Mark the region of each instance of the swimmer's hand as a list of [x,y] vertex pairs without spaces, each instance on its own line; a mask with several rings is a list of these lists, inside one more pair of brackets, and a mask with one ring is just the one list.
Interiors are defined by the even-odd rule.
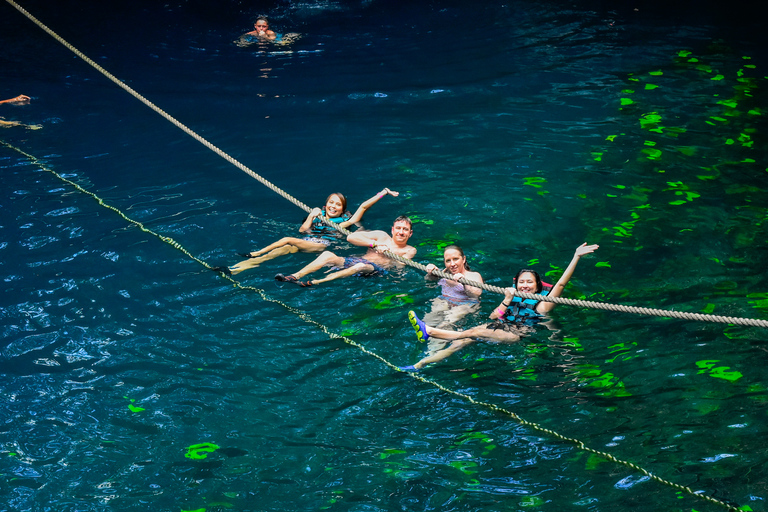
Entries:
[[390,190],[389,188],[384,188],[382,191],[383,195],[389,194],[395,197],[399,196],[399,192]]
[[3,103],[7,103],[17,105],[25,105],[29,104],[31,99],[29,96],[21,94],[16,97],[3,101]]
[[505,297],[504,302],[511,302],[514,297],[516,292],[515,288],[509,287],[511,288],[505,288]]
[[583,243],[582,245],[577,248],[575,252],[574,257],[580,258],[583,255],[592,253],[598,249],[599,245],[595,244],[591,245],[587,245],[587,243]]
[[313,208],[310,213],[310,217],[314,218],[318,217],[322,215],[322,210],[323,209],[315,207],[317,208]]
[[427,274],[433,274],[435,270],[439,269],[438,268],[437,266],[431,263],[426,266],[426,270]]

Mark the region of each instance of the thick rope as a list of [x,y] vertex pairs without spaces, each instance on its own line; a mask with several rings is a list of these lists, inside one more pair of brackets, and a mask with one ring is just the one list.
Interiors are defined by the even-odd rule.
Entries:
[[[231,282],[233,287],[257,293],[265,301],[281,306],[307,323],[316,327],[333,340],[339,340],[378,360],[394,371],[404,374],[420,382],[438,389],[443,392],[460,398],[471,404],[508,416],[519,424],[555,438],[563,442],[573,445],[579,449],[639,472],[651,479],[664,485],[733,511],[742,510],[734,505],[694,490],[689,487],[665,479],[632,462],[618,458],[612,454],[589,447],[581,440],[566,436],[537,423],[525,420],[515,412],[492,403],[478,400],[467,394],[452,389],[415,373],[405,371],[388,360],[348,337],[336,333],[304,312],[270,296],[262,289],[243,284],[222,272],[218,272],[221,277]],[[208,269],[214,269],[210,264],[195,256],[173,239],[146,228],[142,223],[127,216],[119,209],[104,202],[99,196],[44,165],[40,160],[18,148],[0,140],[0,144],[24,156],[39,168],[54,175],[55,177],[94,199],[99,205],[112,211],[141,230],[180,251],[186,256]]]
[[[217,147],[145,98],[135,90],[125,84],[74,47],[12,0],[5,0],[11,5],[59,42],[114,83],[225,160],[260,182],[271,190],[307,212],[311,211],[310,207],[284,191]],[[732,317],[630,306],[555,297],[550,297],[520,292],[515,293],[520,297],[566,305],[644,315],[708,322],[732,324],[768,328],[768,320]],[[380,250],[383,254],[394,260],[425,272],[426,266],[402,257],[387,250]],[[462,279],[453,280],[499,294],[504,294],[504,288]],[[321,217],[324,223],[348,236],[351,232],[333,223],[326,217]],[[432,272],[441,277],[453,279],[453,275],[438,271]]]
[[12,0],[5,0],[11,5],[68,49],[102,74],[107,78],[186,133],[206,147],[227,161],[252,177],[273,191],[307,212],[311,210],[307,205],[290,195],[214,145],[185,125],[144,97],[136,91],[118,79],[61,37]]

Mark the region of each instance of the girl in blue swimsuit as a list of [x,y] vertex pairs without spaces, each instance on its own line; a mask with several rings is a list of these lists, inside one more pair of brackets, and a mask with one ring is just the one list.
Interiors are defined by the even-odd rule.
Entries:
[[[531,330],[531,325],[537,322],[556,305],[552,302],[532,301],[526,304],[528,300],[515,297],[516,289],[524,293],[542,294],[543,286],[541,279],[535,271],[523,270],[516,277],[515,288],[506,288],[504,298],[496,309],[490,315],[491,323],[480,325],[464,331],[452,331],[430,327],[417,317],[413,311],[409,311],[409,319],[420,341],[427,341],[433,337],[452,341],[451,345],[444,349],[419,361],[415,365],[403,368],[408,370],[417,371],[428,364],[442,360],[464,347],[480,339],[485,339],[500,342],[517,342]],[[547,294],[552,297],[559,297],[570,279],[581,257],[598,249],[599,245],[589,245],[585,243],[577,248],[571,261],[561,277]]]
[[346,199],[340,192],[329,195],[323,208],[314,208],[302,224],[298,231],[307,235],[302,238],[285,237],[257,251],[245,254],[249,258],[228,268],[233,275],[245,270],[256,267],[265,262],[283,255],[299,252],[319,253],[325,250],[333,243],[343,238],[339,232],[322,222],[319,217],[326,216],[335,224],[341,227],[346,228],[359,222],[367,210],[387,194],[397,198],[399,193],[386,188],[379,193],[363,203],[353,215],[346,210],[347,203]]

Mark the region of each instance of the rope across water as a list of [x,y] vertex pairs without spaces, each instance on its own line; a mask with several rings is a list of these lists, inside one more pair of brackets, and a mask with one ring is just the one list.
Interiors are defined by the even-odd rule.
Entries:
[[[492,403],[478,400],[467,394],[450,388],[415,373],[407,372],[375,352],[348,337],[335,333],[323,324],[315,320],[307,313],[270,296],[262,289],[240,283],[230,276],[220,272],[221,277],[231,282],[234,287],[259,294],[261,300],[281,306],[307,323],[316,327],[333,340],[339,340],[380,361],[392,370],[406,375],[422,383],[436,388],[443,392],[462,399],[471,404],[491,410],[509,417],[519,424],[574,446],[583,451],[594,454],[643,474],[653,480],[664,485],[732,511],[745,510],[723,500],[695,491],[691,487],[682,485],[663,478],[634,463],[617,457],[610,453],[592,448],[579,439],[566,436],[554,430],[545,427],[537,423],[525,420],[515,412]],[[142,223],[131,218],[117,208],[108,204],[94,193],[89,191],[78,184],[44,165],[40,160],[18,148],[0,140],[1,145],[22,155],[43,171],[49,172],[62,181],[94,199],[99,205],[112,211],[144,232],[181,251],[184,255],[208,269],[214,269],[209,263],[195,256],[172,238],[160,234],[145,227]]]
[[[212,151],[271,190],[305,211],[310,212],[311,208],[275,185],[217,147],[118,79],[61,37],[12,0],[5,0],[11,5],[59,42],[114,83]],[[573,306],[644,315],[708,322],[732,324],[768,328],[768,320],[732,317],[630,306],[558,297],[552,297],[516,292],[519,297]],[[504,294],[504,288],[459,278],[460,283],[480,288],[493,293]],[[385,250],[380,251],[392,259],[425,272],[426,266]],[[324,223],[349,236],[349,231],[323,218]],[[452,275],[438,270],[433,273],[445,278],[453,279]]]

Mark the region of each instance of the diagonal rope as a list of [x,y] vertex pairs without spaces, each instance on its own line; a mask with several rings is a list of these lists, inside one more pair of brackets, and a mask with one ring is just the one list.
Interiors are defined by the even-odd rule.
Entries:
[[[217,147],[121,81],[65,40],[19,5],[13,0],[5,0],[12,6],[56,40],[110,80],[160,115],[222,158],[306,212],[310,212],[311,208],[275,185]],[[523,298],[579,307],[597,309],[642,315],[708,322],[731,324],[768,328],[768,320],[724,316],[631,306],[557,297],[551,297],[521,292],[515,294]],[[498,294],[504,294],[504,288],[463,279],[456,279],[450,274],[438,270],[433,273],[441,277],[458,281],[463,284],[480,288]],[[405,258],[382,248],[380,252],[394,260],[426,273],[426,266]],[[326,217],[320,217],[323,222],[348,236],[349,231],[333,223]]]
[[[257,293],[263,301],[279,305],[305,322],[316,327],[332,340],[340,340],[347,344],[376,359],[394,371],[404,374],[422,383],[436,388],[443,392],[459,398],[473,405],[485,408],[511,418],[520,425],[550,436],[558,440],[572,445],[581,450],[604,458],[610,461],[639,472],[651,479],[664,485],[732,511],[746,510],[732,504],[661,477],[632,462],[617,457],[610,453],[592,448],[577,438],[569,437],[535,422],[527,421],[513,411],[490,402],[475,399],[469,394],[452,389],[418,374],[405,371],[377,353],[346,336],[335,333],[303,311],[271,297],[262,289],[243,284],[224,273],[219,272],[221,277],[231,282],[234,287],[243,290]],[[40,169],[53,175],[82,193],[91,197],[101,206],[114,212],[129,223],[134,225],[143,232],[155,237],[178,250],[191,259],[210,270],[214,269],[209,263],[195,256],[172,238],[160,234],[146,227],[142,223],[131,218],[117,208],[107,203],[97,195],[45,165],[36,157],[0,139],[0,144],[24,156]]]

